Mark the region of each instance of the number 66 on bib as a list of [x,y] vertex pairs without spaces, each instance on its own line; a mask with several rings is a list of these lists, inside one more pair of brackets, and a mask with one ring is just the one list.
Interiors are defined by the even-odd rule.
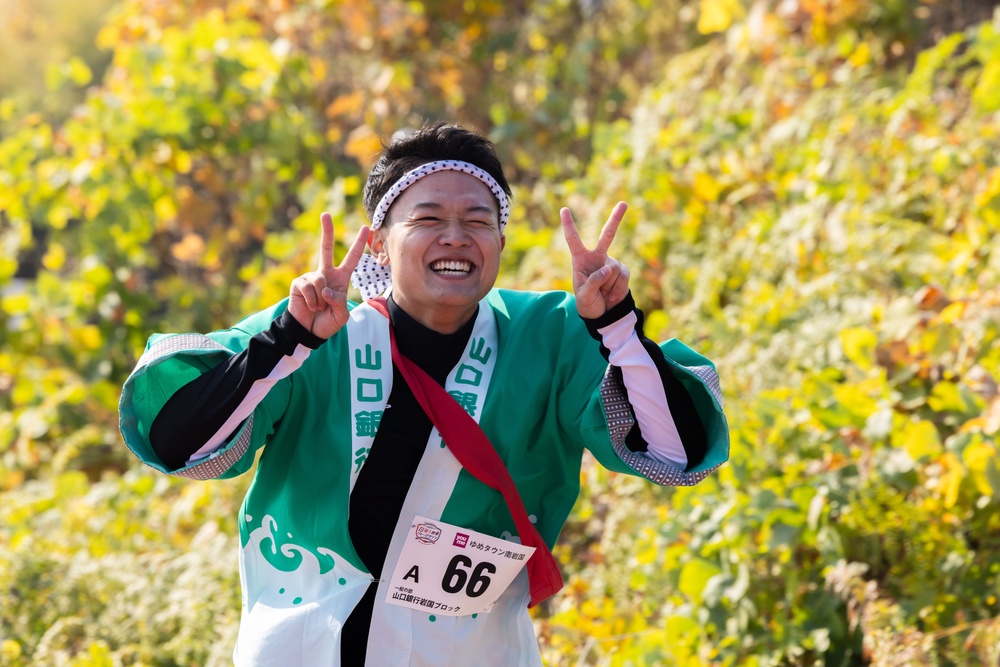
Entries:
[[460,616],[489,612],[534,552],[533,548],[439,521],[416,516],[391,577],[386,602],[439,615]]

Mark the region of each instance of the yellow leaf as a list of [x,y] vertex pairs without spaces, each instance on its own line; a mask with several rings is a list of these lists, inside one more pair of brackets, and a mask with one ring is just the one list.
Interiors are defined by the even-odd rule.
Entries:
[[364,102],[364,95],[362,91],[358,90],[348,94],[339,96],[328,105],[325,112],[328,118],[332,118],[343,115],[353,115],[358,113],[362,110]]
[[710,175],[706,173],[697,173],[694,178],[693,191],[694,195],[699,199],[705,202],[713,202],[717,200],[723,188],[721,184]]
[[917,461],[925,457],[930,458],[936,456],[941,452],[942,446],[940,438],[936,428],[933,423],[925,420],[907,424],[899,436],[903,446],[912,459]]
[[[18,470],[19,471],[8,471],[1,476],[0,477],[0,490],[9,490],[17,488],[24,482],[26,472]],[[0,649],[0,656],[4,655],[2,647]]]
[[950,304],[942,310],[938,317],[939,320],[946,323],[954,323],[960,320],[964,314],[966,309],[966,302],[962,301],[957,301]]
[[114,663],[109,648],[102,642],[90,643],[87,654],[76,658],[71,664],[71,667],[113,667]]
[[31,301],[29,295],[25,294],[16,294],[12,295],[4,296],[0,302],[3,311],[8,314],[20,314],[25,313],[31,308]]
[[56,207],[49,210],[48,221],[53,228],[61,230],[65,228],[71,216],[70,212],[64,207]]
[[653,563],[656,559],[659,553],[659,552],[655,545],[647,545],[646,547],[637,551],[636,556],[636,562],[640,565],[647,565]]
[[176,170],[180,173],[186,174],[191,172],[192,166],[192,159],[189,152],[177,150],[174,155]]
[[708,580],[721,573],[720,568],[712,562],[702,559],[695,559],[685,564],[680,572],[679,587],[680,591],[686,595],[697,604],[700,604],[703,592]]
[[49,271],[57,271],[63,267],[66,257],[66,253],[64,247],[60,244],[54,243],[49,246],[48,251],[41,260],[43,264]]
[[932,168],[936,174],[943,175],[946,173],[951,166],[952,162],[951,154],[945,150],[938,150],[935,153],[931,163]]
[[942,495],[943,497],[942,504],[947,508],[953,507],[957,503],[961,483],[964,476],[964,471],[954,454],[947,453],[942,459],[947,471],[941,480]]
[[967,403],[958,384],[945,380],[935,384],[931,393],[927,400],[928,406],[936,412],[965,412],[971,407]]
[[645,322],[645,329],[648,335],[658,340],[665,340],[668,336],[667,334],[670,327],[670,319],[668,314],[663,310],[652,310],[647,316]]
[[738,0],[701,0],[701,9],[696,29],[702,34],[708,34],[727,30],[735,20],[743,17],[744,9]]
[[64,69],[69,79],[77,86],[85,86],[91,82],[92,78],[92,73],[90,69],[82,59],[76,56],[72,56],[64,65]]
[[872,59],[871,49],[867,42],[861,42],[848,59],[848,62],[855,68],[861,67],[869,63]]
[[875,333],[867,329],[859,328],[852,328],[840,332],[840,337],[845,356],[858,367],[866,370],[872,367],[874,360],[874,353],[877,342],[877,337]]
[[979,80],[973,92],[973,101],[980,111],[987,113],[991,113],[1000,109],[1000,73],[1000,63],[994,60],[986,63],[981,71]]
[[16,273],[18,267],[18,263],[15,259],[7,257],[0,257],[0,283],[5,281]]
[[980,441],[976,441],[966,446],[962,453],[964,463],[968,470],[971,479],[980,493],[988,496],[993,494],[993,489],[986,475],[987,466],[996,459],[996,448],[987,443]]
[[171,197],[167,196],[162,196],[154,202],[154,210],[158,219],[163,220],[170,220],[176,217],[177,213],[176,205]]
[[680,657],[686,657],[690,655],[689,650],[694,640],[701,636],[699,625],[695,620],[688,617],[675,615],[667,618],[665,625],[665,634],[672,651],[682,650]]
[[356,176],[347,176],[342,179],[344,194],[347,196],[353,196],[358,194],[361,192],[362,182],[360,178]]
[[85,495],[89,489],[90,485],[88,479],[84,473],[77,471],[62,473],[55,481],[55,498],[60,501],[64,501],[73,498],[77,498]]
[[528,43],[530,48],[535,51],[543,51],[547,49],[549,44],[546,36],[539,32],[534,31],[529,34]]
[[347,155],[354,158],[363,166],[367,167],[374,163],[375,158],[381,150],[382,146],[380,137],[368,125],[363,125],[352,131],[348,137],[347,143],[344,150]]
[[326,61],[322,58],[314,57],[310,59],[309,63],[311,70],[313,80],[322,81],[326,79],[328,75],[328,69]]
[[860,418],[866,419],[878,409],[878,401],[870,395],[870,389],[863,384],[841,384],[833,386],[833,394],[840,406],[852,414]]
[[1000,196],[1000,168],[995,168],[988,173],[990,173],[985,189],[976,196],[976,205],[980,207],[984,207],[988,205],[995,199]]
[[84,349],[92,351],[100,348],[102,342],[100,329],[94,325],[86,325],[77,329],[77,337],[81,345]]
[[0,658],[3,658],[3,662],[5,665],[8,661],[12,662],[21,656],[22,652],[21,646],[17,641],[11,640],[3,640],[0,644]]

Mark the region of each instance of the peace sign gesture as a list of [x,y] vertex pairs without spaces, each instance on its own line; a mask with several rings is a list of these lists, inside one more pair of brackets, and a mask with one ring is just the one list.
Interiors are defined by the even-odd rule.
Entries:
[[332,336],[345,325],[349,317],[346,299],[351,273],[357,265],[369,236],[369,227],[363,226],[359,231],[347,254],[339,266],[333,266],[334,237],[332,219],[329,213],[322,213],[321,218],[321,233],[320,258],[317,270],[302,275],[294,279],[291,284],[288,310],[295,319],[317,337],[326,339]]
[[589,249],[583,244],[570,210],[564,207],[559,211],[565,237],[571,253],[573,269],[573,283],[578,312],[583,318],[592,319],[600,317],[626,297],[628,290],[629,271],[621,262],[609,256],[607,251],[613,241],[619,225],[627,209],[626,202],[618,202],[602,230],[594,250]]

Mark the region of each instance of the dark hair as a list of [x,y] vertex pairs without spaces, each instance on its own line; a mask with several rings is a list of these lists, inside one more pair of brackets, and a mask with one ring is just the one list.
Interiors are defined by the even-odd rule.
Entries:
[[502,166],[492,142],[477,133],[456,125],[439,123],[426,125],[421,129],[393,139],[388,145],[383,143],[384,150],[380,158],[370,172],[364,188],[363,204],[370,219],[382,197],[404,174],[424,164],[441,160],[460,160],[479,167],[491,175],[507,195],[511,197],[511,189],[503,173]]

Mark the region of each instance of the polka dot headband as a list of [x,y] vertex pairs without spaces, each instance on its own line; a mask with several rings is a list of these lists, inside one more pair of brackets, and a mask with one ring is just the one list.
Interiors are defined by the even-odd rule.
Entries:
[[[382,226],[389,209],[402,192],[421,179],[433,173],[441,171],[458,171],[475,177],[489,187],[499,204],[499,224],[500,234],[504,232],[510,213],[509,199],[499,183],[487,172],[479,167],[467,162],[455,160],[444,160],[424,164],[404,174],[382,197],[375,209],[372,218],[371,229],[376,230]],[[352,283],[362,294],[364,300],[368,300],[384,293],[391,284],[391,272],[388,266],[381,266],[374,257],[366,253],[361,258],[351,277]]]
[[385,194],[381,199],[375,209],[372,218],[371,229],[375,230],[382,226],[389,208],[402,192],[419,180],[433,173],[441,171],[457,171],[474,176],[488,186],[499,203],[500,215],[499,227],[502,234],[509,217],[510,207],[506,193],[492,176],[481,168],[470,163],[454,160],[444,160],[424,164],[404,174]]

